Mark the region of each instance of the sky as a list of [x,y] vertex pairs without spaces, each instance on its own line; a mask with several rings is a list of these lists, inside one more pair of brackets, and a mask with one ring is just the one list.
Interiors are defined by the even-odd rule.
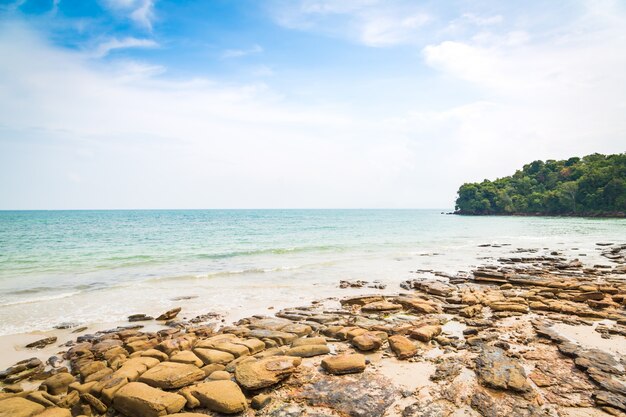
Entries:
[[626,152],[626,1],[569,1],[269,0],[0,0],[0,209],[249,208],[452,208],[460,184],[505,176],[536,159],[561,159],[595,153]]

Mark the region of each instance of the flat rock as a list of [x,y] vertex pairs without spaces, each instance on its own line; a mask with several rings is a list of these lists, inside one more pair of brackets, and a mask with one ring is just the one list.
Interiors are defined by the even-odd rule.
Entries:
[[186,402],[185,398],[180,395],[160,390],[140,382],[131,382],[120,389],[115,395],[113,402],[115,409],[129,416],[138,417],[157,417],[178,412],[185,406]]
[[303,345],[290,348],[284,353],[288,356],[303,357],[311,357],[328,354],[330,350],[328,346],[324,344],[325,345]]
[[21,397],[11,397],[11,398],[0,400],[0,417],[29,417],[34,416],[44,411],[45,407],[39,404]]
[[376,301],[378,302],[373,302],[363,305],[361,308],[363,312],[390,312],[399,311],[403,309],[402,305],[394,303],[387,301]]
[[198,399],[202,407],[206,407],[210,410],[226,414],[232,414],[244,411],[247,407],[247,401],[239,386],[231,380],[219,380],[215,381],[206,382],[189,387],[191,394]]
[[345,354],[343,355],[339,355],[323,359],[321,363],[323,369],[332,374],[338,375],[363,372],[366,367],[365,356],[361,354]]
[[495,347],[486,347],[476,359],[476,372],[480,380],[483,384],[492,388],[522,392],[526,392],[531,390],[524,370],[518,361],[508,357],[502,349]]
[[388,341],[391,349],[396,356],[400,359],[406,359],[414,356],[417,354],[418,350],[415,344],[411,340],[404,336],[400,335],[394,335],[389,337]]
[[172,362],[162,362],[144,373],[140,376],[139,381],[158,388],[169,389],[181,388],[204,378],[205,374],[202,370],[194,365]]
[[239,364],[235,370],[235,377],[238,383],[246,389],[253,390],[264,388],[274,385],[291,375],[300,364],[302,359],[288,356],[274,356],[255,361],[250,361]]

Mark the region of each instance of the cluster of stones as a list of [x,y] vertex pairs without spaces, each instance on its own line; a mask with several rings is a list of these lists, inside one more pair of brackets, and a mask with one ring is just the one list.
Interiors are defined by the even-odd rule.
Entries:
[[610,243],[598,243],[602,247],[607,247],[602,250],[601,255],[615,263],[622,264],[618,268],[622,271],[626,270],[626,252],[626,244],[617,245]]
[[[172,327],[158,332],[146,332],[136,326],[82,336],[68,346],[61,359],[53,357],[46,364],[36,359],[21,362],[1,373],[0,416],[32,417],[109,416],[148,417],[170,415],[177,417],[196,417],[219,414],[241,414],[274,417],[338,416],[363,417],[383,416],[395,407],[404,417],[461,415],[476,416],[562,416],[561,408],[595,407],[613,415],[626,414],[625,359],[574,344],[549,326],[554,322],[587,325],[603,319],[615,320],[613,325],[602,327],[609,338],[624,335],[626,286],[616,275],[604,273],[602,268],[582,277],[575,272],[584,267],[558,258],[536,261],[503,259],[504,266],[479,268],[470,280],[457,283],[419,279],[402,284],[409,293],[396,295],[366,295],[344,298],[336,306],[315,302],[310,306],[282,310],[274,317],[254,316],[216,330],[214,325],[200,326],[172,320],[172,314],[163,316]],[[419,392],[405,392],[380,371],[392,360],[410,368],[426,362],[434,368],[429,385]],[[448,322],[461,326],[462,332],[446,330]]]

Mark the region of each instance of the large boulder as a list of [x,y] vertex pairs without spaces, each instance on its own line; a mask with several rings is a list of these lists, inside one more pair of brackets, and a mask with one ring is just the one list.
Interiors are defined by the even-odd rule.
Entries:
[[247,408],[247,402],[245,397],[239,386],[231,380],[216,380],[195,385],[189,388],[192,395],[199,400],[201,406],[220,413],[231,414],[242,412]]
[[113,403],[115,409],[129,416],[138,417],[156,417],[178,412],[185,406],[186,401],[184,397],[180,395],[160,390],[140,382],[131,382],[120,389],[115,395]]
[[154,387],[166,389],[174,389],[184,387],[204,378],[206,373],[194,365],[172,362],[163,362],[142,374],[138,380]]
[[235,370],[235,377],[238,383],[246,389],[253,390],[269,387],[278,383],[292,374],[301,362],[300,358],[285,356],[272,356],[261,360],[244,362],[238,365]]

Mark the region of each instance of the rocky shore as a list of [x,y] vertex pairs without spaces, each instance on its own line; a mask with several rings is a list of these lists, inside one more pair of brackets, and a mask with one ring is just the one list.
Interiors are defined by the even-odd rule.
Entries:
[[[44,361],[35,358],[21,361],[0,373],[0,417],[126,416],[130,417],[230,415],[279,417],[334,416],[366,417],[383,416],[491,416],[626,416],[626,245],[598,244],[609,265],[587,265],[550,250],[520,249],[474,270],[451,275],[435,271],[419,271],[393,295],[375,293],[382,286],[362,281],[341,283],[337,289],[363,286],[369,294],[316,301],[306,306],[281,310],[273,316],[252,316],[227,325],[211,314],[188,321],[179,318],[180,308],[169,311],[156,318],[167,327],[155,332],[145,330],[143,322],[155,320],[145,315],[131,316],[129,325],[90,334],[86,328],[76,329],[77,339],[58,347],[58,353]],[[58,343],[54,336],[37,341],[29,348],[36,349]]]

